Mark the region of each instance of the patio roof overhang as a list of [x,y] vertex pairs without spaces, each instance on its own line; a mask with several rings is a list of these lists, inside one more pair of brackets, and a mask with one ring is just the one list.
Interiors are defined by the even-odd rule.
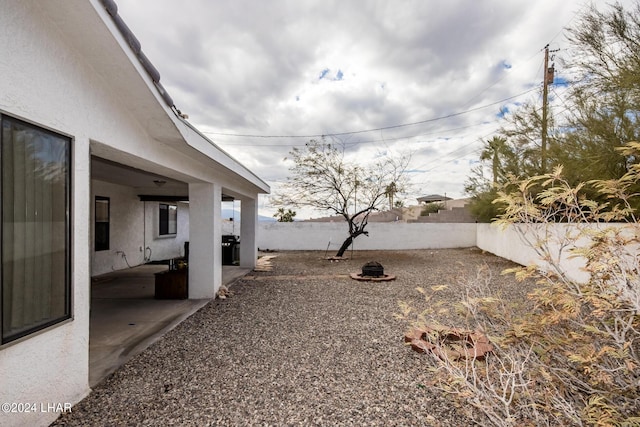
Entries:
[[[218,182],[231,193],[253,197],[257,194],[266,194],[270,192],[269,185],[225,152],[188,122],[174,105],[168,105],[172,100],[160,82],[160,75],[149,71],[154,69],[139,46],[131,42],[131,36],[122,33],[122,19],[112,7],[108,8],[112,1],[94,0],[50,0],[38,3],[38,7],[44,9],[51,20],[60,30],[60,35],[75,49],[81,53],[87,64],[109,87],[123,109],[137,121],[151,139],[175,150],[197,166],[188,171],[191,181]],[[132,156],[112,148],[110,144],[92,143],[92,154],[106,160],[153,173],[162,169],[144,160],[144,155]],[[161,175],[188,183],[188,177],[164,171]]]

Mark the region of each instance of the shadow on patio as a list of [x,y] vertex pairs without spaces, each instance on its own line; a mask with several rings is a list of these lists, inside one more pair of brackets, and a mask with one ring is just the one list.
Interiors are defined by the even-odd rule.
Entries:
[[[208,303],[209,299],[160,300],[154,298],[155,283],[154,274],[168,269],[167,265],[142,265],[129,269],[121,270],[92,278],[91,292],[90,336],[89,345],[89,384],[92,388],[135,355],[141,352],[167,332]],[[248,273],[251,269],[224,265],[222,269],[222,284],[227,285]]]

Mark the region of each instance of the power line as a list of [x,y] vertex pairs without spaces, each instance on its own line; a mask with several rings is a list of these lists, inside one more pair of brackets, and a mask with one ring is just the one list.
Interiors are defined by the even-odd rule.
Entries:
[[[478,150],[478,148],[471,146],[478,144],[491,135],[495,133],[498,129],[495,129],[478,139],[455,149],[436,158],[431,159],[417,167],[413,167],[412,170],[415,170],[420,173],[424,173],[433,171],[446,164],[463,158]],[[274,183],[283,183],[288,181],[285,179],[268,179],[269,182]],[[432,167],[429,167],[435,163],[438,163]]]
[[[471,146],[483,141],[489,136],[495,133],[498,130],[493,130],[482,137],[478,140],[471,142],[460,147],[439,157],[432,159],[425,163],[421,167],[415,168],[418,170],[422,170],[423,168],[427,168],[422,172],[430,172],[446,164],[463,158],[471,154],[472,152],[477,150],[478,148],[474,147],[471,151],[467,151]],[[438,164],[434,166],[429,168],[428,167],[436,162]],[[450,159],[444,160],[455,154],[456,156]],[[461,155],[457,155],[458,152],[461,152]]]
[[[383,142],[388,142],[401,140],[405,140],[436,135],[445,135],[450,132],[481,126],[500,121],[498,120],[491,122],[482,121],[484,122],[474,124],[425,133],[410,135],[406,135],[398,137],[373,139],[350,142],[348,141],[344,142],[344,146],[357,146],[355,145]],[[305,142],[295,143],[285,142],[277,144],[260,144],[253,142],[247,142],[233,143],[226,141],[217,140],[216,144],[232,144],[233,147],[243,146],[258,147],[288,147],[307,144]],[[421,143],[428,142],[430,141],[412,141],[415,143]]]
[[257,138],[313,138],[329,136],[344,136],[386,130],[394,129],[422,124],[429,123],[462,115],[466,114],[486,108],[514,99],[538,89],[535,87],[516,95],[502,99],[498,101],[471,109],[438,117],[415,122],[395,125],[377,128],[354,131],[332,133],[301,135],[268,135],[246,134],[239,134],[215,132],[202,132],[203,134],[238,137]]

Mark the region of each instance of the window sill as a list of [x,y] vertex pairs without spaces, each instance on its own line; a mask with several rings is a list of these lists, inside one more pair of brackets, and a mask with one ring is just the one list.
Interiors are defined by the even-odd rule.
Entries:
[[43,334],[48,333],[55,329],[69,324],[73,322],[74,320],[73,316],[70,317],[59,322],[37,331],[35,331],[27,335],[6,343],[0,345],[0,351],[13,346],[23,343]]
[[177,236],[177,232],[176,234],[172,234],[158,235],[157,234],[156,239],[165,239],[176,238]]

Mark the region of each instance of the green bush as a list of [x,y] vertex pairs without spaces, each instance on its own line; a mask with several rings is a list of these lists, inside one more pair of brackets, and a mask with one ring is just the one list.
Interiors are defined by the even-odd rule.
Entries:
[[422,208],[421,212],[421,216],[427,216],[431,213],[436,213],[440,210],[441,210],[445,209],[445,205],[443,203],[437,202],[432,202],[427,204]]

